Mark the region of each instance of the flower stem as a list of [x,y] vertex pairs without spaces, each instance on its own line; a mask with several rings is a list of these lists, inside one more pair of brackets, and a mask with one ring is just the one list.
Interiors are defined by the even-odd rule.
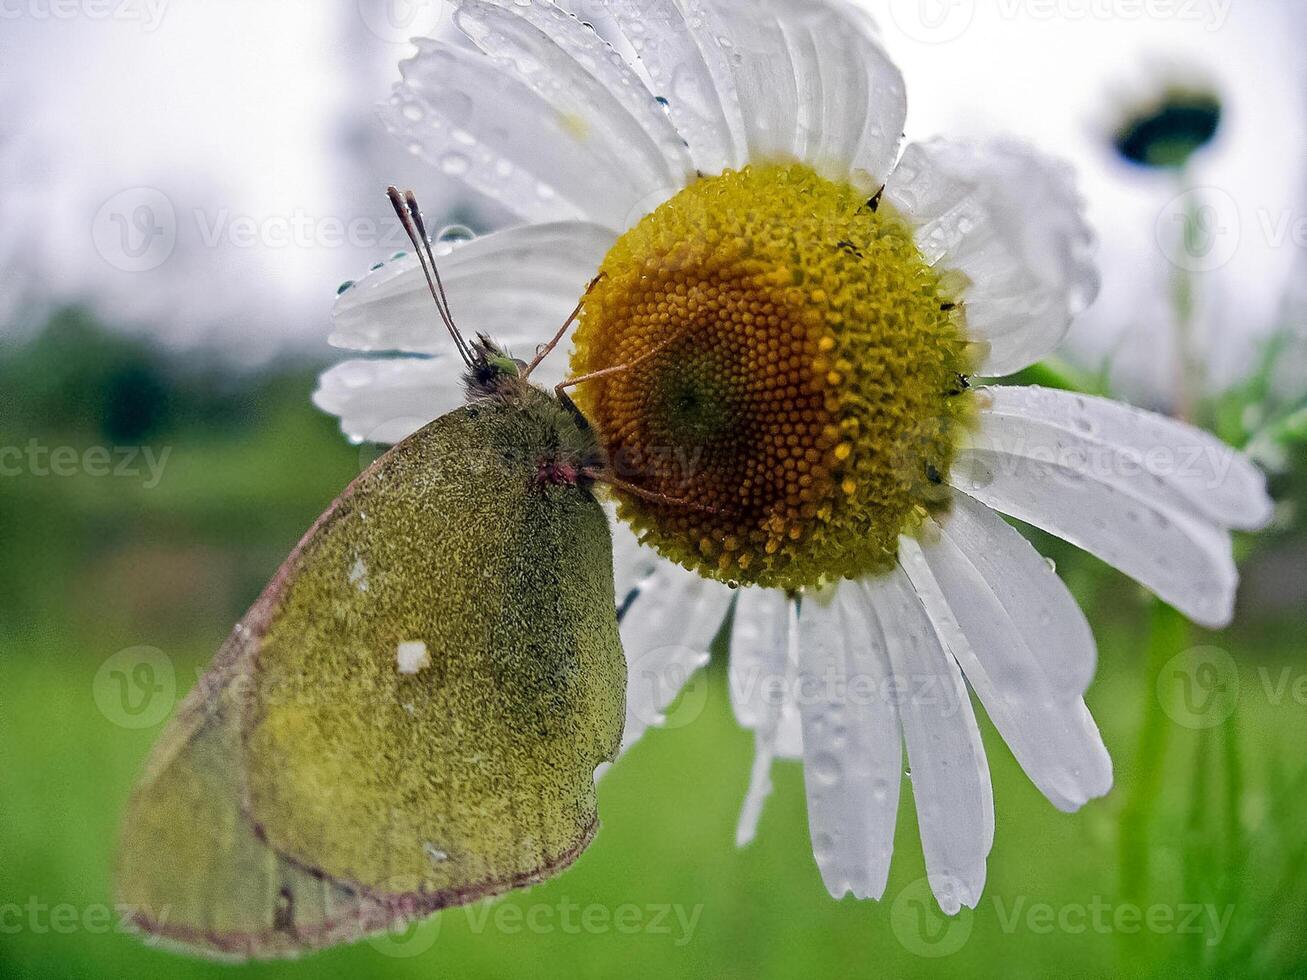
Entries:
[[1164,666],[1184,645],[1188,636],[1189,624],[1180,613],[1159,600],[1153,599],[1147,645],[1147,697],[1135,760],[1134,775],[1122,812],[1120,846],[1123,895],[1127,898],[1141,898],[1148,881],[1150,850],[1149,831],[1164,769],[1163,764],[1170,735],[1170,725],[1157,692],[1157,682]]

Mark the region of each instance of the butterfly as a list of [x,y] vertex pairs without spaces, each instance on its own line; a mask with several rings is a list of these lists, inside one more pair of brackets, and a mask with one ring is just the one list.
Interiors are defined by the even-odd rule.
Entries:
[[529,365],[513,358],[485,336],[467,342],[454,323],[416,199],[391,187],[389,197],[412,241],[439,313],[466,367],[467,402],[397,444],[359,476],[312,526],[235,629],[156,744],[127,807],[118,863],[118,899],[135,910],[135,926],[156,940],[195,953],[230,958],[288,956],[385,931],[434,912],[549,878],[572,864],[597,829],[594,769],[618,754],[624,714],[626,670],[616,619],[610,529],[593,489],[597,480],[612,480],[593,430],[563,390],[537,387],[529,376],[579,314],[581,305]]

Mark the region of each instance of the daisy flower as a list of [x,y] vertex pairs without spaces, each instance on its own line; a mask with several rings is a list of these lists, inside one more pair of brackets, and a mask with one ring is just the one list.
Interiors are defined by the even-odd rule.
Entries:
[[[1285,299],[1302,277],[1302,243],[1286,233],[1307,206],[1307,61],[1299,54],[1307,13],[1302,4],[1283,3],[1175,4],[1155,16],[1132,16],[1116,3],[1081,17],[1051,17],[1041,5],[955,4],[975,14],[965,31],[940,43],[920,43],[921,25],[906,18],[913,5],[896,5],[883,25],[916,98],[908,135],[1012,133],[1072,156],[1098,242],[1101,296],[1078,324],[1062,354],[1091,369],[1105,366],[1113,389],[1155,407],[1180,408],[1184,400],[1177,364],[1185,350],[1176,322],[1175,279],[1182,275],[1192,279],[1192,349],[1211,394],[1241,380],[1256,362],[1259,344],[1292,321]],[[1189,212],[1199,224],[1190,240],[1183,238]]]
[[[751,840],[774,758],[803,759],[813,854],[832,896],[880,897],[885,886],[906,756],[930,885],[945,912],[978,902],[995,827],[990,782],[968,684],[1031,779],[1059,809],[1074,810],[1111,787],[1111,762],[1082,697],[1096,666],[1093,634],[1057,575],[1000,512],[1061,535],[1132,576],[1199,622],[1217,627],[1230,619],[1236,580],[1228,529],[1261,526],[1271,510],[1260,472],[1207,434],[1108,400],[1029,388],[975,386],[970,378],[1006,376],[1050,351],[1097,290],[1088,236],[1069,171],[1019,144],[900,143],[906,111],[904,83],[864,15],[838,2],[605,1],[582,21],[547,0],[460,0],[454,21],[476,47],[421,40],[383,114],[412,152],[520,216],[522,225],[443,249],[442,271],[455,316],[530,355],[585,293],[570,367],[574,375],[620,367],[576,389],[619,478],[672,501],[615,491],[615,561],[623,640],[630,664],[626,745],[660,719],[734,606],[729,685],[738,719],[756,734],[757,756],[738,839]],[[324,374],[316,399],[354,439],[397,440],[463,399],[416,262],[401,255],[343,290],[336,306],[334,344],[359,351],[423,356],[347,361]]]

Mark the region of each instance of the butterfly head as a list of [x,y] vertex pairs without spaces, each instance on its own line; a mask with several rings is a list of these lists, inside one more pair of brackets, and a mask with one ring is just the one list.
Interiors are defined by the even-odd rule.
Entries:
[[519,392],[526,383],[526,363],[509,355],[485,335],[481,333],[471,346],[471,362],[463,376],[469,400],[483,397],[508,395]]

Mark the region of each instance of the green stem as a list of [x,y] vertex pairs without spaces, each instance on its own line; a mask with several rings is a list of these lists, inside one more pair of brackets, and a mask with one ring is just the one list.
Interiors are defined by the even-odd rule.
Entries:
[[1153,600],[1147,645],[1147,675],[1145,689],[1148,693],[1136,756],[1134,778],[1122,811],[1120,847],[1123,897],[1129,900],[1142,900],[1149,878],[1150,841],[1149,833],[1163,773],[1163,764],[1170,735],[1170,724],[1157,693],[1157,681],[1165,664],[1184,646],[1188,633],[1188,623],[1179,612],[1158,600]]
[[[1196,422],[1205,386],[1205,369],[1195,349],[1194,325],[1196,277],[1191,271],[1177,265],[1174,271],[1172,286],[1172,296],[1176,317],[1178,399],[1176,415],[1185,421]],[[1179,181],[1180,193],[1185,196],[1185,217],[1182,235],[1184,254],[1195,255],[1202,232],[1199,216],[1202,205],[1197,190],[1192,188],[1186,171],[1181,171]]]

